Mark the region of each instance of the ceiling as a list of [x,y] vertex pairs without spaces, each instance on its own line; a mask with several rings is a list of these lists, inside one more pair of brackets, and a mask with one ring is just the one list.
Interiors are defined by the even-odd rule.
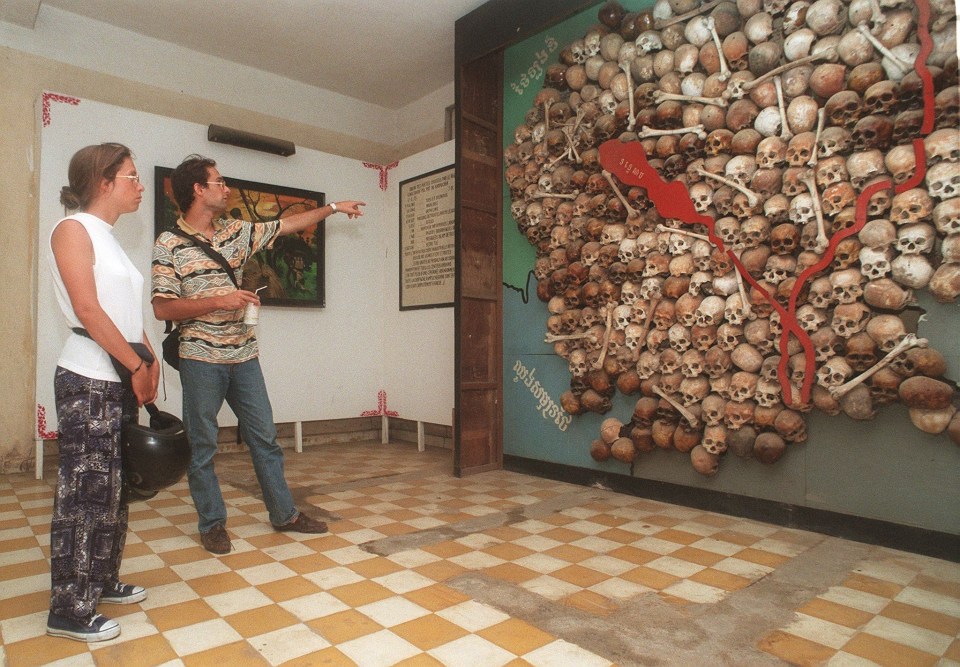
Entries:
[[42,4],[278,75],[391,109],[398,109],[454,81],[454,21],[481,5],[487,0],[267,0],[54,0],[0,0],[0,19],[33,28]]

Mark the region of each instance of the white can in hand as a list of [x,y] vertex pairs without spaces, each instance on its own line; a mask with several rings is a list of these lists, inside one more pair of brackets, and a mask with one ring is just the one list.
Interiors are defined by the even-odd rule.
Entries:
[[251,302],[246,305],[244,312],[244,324],[251,326],[257,325],[259,320],[259,305]]
[[[259,321],[259,304],[251,302],[247,304],[244,310],[244,324],[251,326],[257,325]],[[254,293],[258,294],[261,290],[266,289],[266,285],[257,289]]]

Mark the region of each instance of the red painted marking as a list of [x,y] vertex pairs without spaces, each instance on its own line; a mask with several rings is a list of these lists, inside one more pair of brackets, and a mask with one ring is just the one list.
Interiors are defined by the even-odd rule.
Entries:
[[75,106],[79,105],[81,100],[77,98],[47,92],[42,93],[42,123],[43,127],[49,126],[51,121],[51,114],[50,110],[52,102],[57,102],[69,104]]
[[387,395],[385,390],[378,390],[378,409],[365,411],[361,413],[361,416],[386,416],[395,417],[399,416],[399,412],[387,410]]
[[388,171],[398,166],[399,161],[395,161],[386,165],[377,164],[370,162],[362,162],[363,167],[377,169],[379,172],[379,185],[380,189],[385,191],[388,186]]

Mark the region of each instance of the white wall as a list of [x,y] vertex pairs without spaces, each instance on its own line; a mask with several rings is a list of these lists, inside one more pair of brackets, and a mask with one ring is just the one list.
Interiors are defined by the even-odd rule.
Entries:
[[384,301],[384,383],[387,393],[387,408],[398,412],[401,418],[452,426],[452,411],[454,404],[454,311],[452,307],[399,311],[399,185],[402,181],[453,164],[455,159],[455,144],[451,141],[403,160],[389,172],[389,184],[386,194],[391,223],[384,228],[386,236],[383,297]]
[[[325,192],[328,201],[360,198],[368,203],[365,216],[355,221],[336,214],[326,224],[326,307],[322,309],[263,307],[258,331],[265,374],[277,422],[347,418],[377,407],[377,395],[384,382],[384,261],[388,241],[396,231],[396,207],[379,188],[378,174],[360,162],[305,149],[288,158],[207,142],[204,126],[82,99],[78,104],[52,103],[49,125],[42,129],[40,174],[40,259],[38,263],[37,402],[46,408],[48,424],[55,425],[52,395],[52,374],[67,329],[55,301],[45,254],[51,227],[64,213],[57,201],[71,155],[84,145],[114,140],[132,147],[146,190],[139,212],[121,217],[114,233],[141,272],[149,277],[153,230],[154,166],[175,167],[186,155],[197,151],[215,159],[224,176]],[[160,406],[180,414],[180,376],[165,366],[166,398]],[[144,296],[144,311],[148,334],[156,347],[162,338],[162,323],[155,320]],[[221,415],[221,426],[237,423],[227,408]]]

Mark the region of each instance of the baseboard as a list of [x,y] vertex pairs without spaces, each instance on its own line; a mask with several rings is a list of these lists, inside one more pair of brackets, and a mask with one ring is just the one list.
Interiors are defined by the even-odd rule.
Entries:
[[926,529],[880,520],[707,489],[698,488],[515,456],[504,455],[504,468],[508,470],[586,486],[597,486],[618,492],[654,500],[766,522],[789,528],[807,530],[845,539],[892,548],[960,563],[960,535]]

